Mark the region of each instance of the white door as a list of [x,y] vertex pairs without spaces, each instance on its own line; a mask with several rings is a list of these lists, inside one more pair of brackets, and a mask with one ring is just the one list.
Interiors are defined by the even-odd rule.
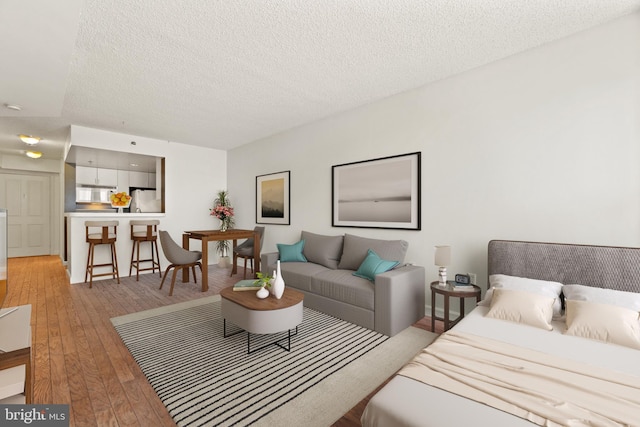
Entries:
[[12,174],[0,174],[0,207],[6,208],[8,212],[8,257],[14,257],[47,255],[51,253],[50,243],[51,227],[50,204],[50,176],[39,176]]

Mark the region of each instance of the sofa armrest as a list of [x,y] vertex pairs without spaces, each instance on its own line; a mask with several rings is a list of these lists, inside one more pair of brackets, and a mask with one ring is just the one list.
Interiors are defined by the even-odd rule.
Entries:
[[273,269],[270,269],[270,266],[275,265],[279,257],[279,252],[273,252],[269,253],[261,253],[261,262],[260,266],[263,274],[271,274]]
[[426,291],[425,278],[425,268],[420,266],[407,265],[375,276],[375,330],[388,336],[392,336],[403,330],[425,316],[425,295]]

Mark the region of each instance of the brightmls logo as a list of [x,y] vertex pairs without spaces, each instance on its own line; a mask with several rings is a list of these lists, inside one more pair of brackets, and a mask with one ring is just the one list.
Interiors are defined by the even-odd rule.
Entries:
[[10,411],[9,408],[5,408],[5,421],[22,421],[26,424],[30,424],[34,421],[47,421],[46,411],[38,412],[35,408],[31,408],[31,410],[25,411],[23,408],[18,411]]
[[29,425],[43,427],[69,427],[69,405],[0,405],[0,425],[5,426],[20,426]]

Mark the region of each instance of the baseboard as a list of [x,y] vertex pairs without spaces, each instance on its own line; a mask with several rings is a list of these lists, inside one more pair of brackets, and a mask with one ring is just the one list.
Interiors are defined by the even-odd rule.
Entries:
[[[450,308],[450,318],[453,319],[459,317],[460,313],[458,310],[454,310]],[[437,317],[443,317],[444,315],[444,309],[437,307],[436,306],[435,313]],[[430,305],[425,305],[425,316],[430,317],[431,317],[431,305],[429,304]]]

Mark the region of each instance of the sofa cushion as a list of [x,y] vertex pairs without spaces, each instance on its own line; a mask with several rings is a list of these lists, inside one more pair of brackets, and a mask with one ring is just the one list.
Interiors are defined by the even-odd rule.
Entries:
[[[311,291],[311,285],[312,279],[315,275],[329,270],[327,268],[318,264],[306,262],[288,262],[286,263],[281,263],[281,274],[286,286],[290,286],[296,289],[302,290],[307,292]],[[275,266],[269,266],[274,270]]]
[[390,270],[399,264],[398,261],[390,261],[380,258],[373,250],[369,249],[368,254],[365,259],[359,267],[357,271],[352,274],[354,275],[374,282],[376,275]]
[[369,248],[382,258],[388,260],[398,261],[399,264],[403,263],[408,247],[408,242],[401,240],[386,240],[365,238],[345,233],[342,257],[339,264],[339,269],[353,270],[357,270],[364,260],[368,253]]
[[337,269],[342,252],[343,244],[343,236],[330,236],[315,234],[302,230],[301,237],[305,242],[303,253],[308,262],[316,263],[331,269]]
[[305,243],[304,239],[292,245],[282,244],[278,243],[277,246],[279,254],[279,258],[281,262],[307,262],[307,260],[303,254],[303,250]]
[[368,280],[353,276],[352,271],[346,270],[327,270],[317,274],[312,277],[310,292],[335,300],[369,310],[374,310],[375,297],[374,284]]

